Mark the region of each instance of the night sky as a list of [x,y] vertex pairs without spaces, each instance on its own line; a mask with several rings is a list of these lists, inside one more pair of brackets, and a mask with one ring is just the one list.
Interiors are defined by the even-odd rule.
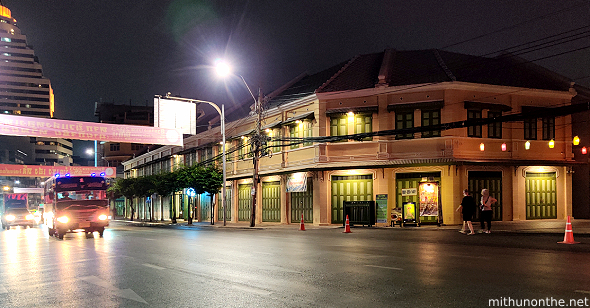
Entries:
[[[565,39],[520,55],[586,86],[590,86],[590,0],[509,0],[487,1],[419,0],[407,1],[347,0],[332,1],[288,0],[252,1],[150,0],[52,0],[2,0],[3,5],[9,8],[39,59],[46,77],[50,79],[55,93],[56,118],[85,121],[98,121],[94,114],[94,103],[98,101],[138,105],[152,104],[154,95],[170,92],[175,95],[231,105],[245,102],[250,96],[239,79],[219,80],[210,67],[216,57],[224,57],[234,64],[236,74],[242,75],[253,90],[261,87],[264,93],[268,93],[304,72],[314,73],[360,54],[379,52],[387,48],[402,50],[435,48],[475,55],[492,56],[507,48],[534,46],[532,42],[553,37]],[[77,142],[74,154],[81,155],[83,149],[77,146],[90,143]]]

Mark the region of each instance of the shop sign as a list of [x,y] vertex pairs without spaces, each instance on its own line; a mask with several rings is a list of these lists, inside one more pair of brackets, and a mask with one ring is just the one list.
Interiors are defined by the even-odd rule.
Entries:
[[416,204],[412,202],[407,202],[403,204],[403,218],[404,222],[416,222],[416,214],[415,216],[416,210]]
[[376,201],[377,223],[387,223],[387,194],[377,194],[376,197]]
[[286,187],[286,192],[306,192],[307,190],[307,176],[306,172],[300,172],[298,173],[294,173],[288,176]]
[[438,187],[437,183],[421,183],[419,187],[420,195],[420,216],[438,216]]
[[409,188],[405,189],[402,189],[402,196],[408,196],[417,195],[417,188]]

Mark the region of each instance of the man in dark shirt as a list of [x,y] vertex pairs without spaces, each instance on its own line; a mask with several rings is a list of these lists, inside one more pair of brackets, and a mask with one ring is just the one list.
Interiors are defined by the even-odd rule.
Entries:
[[476,205],[475,200],[469,193],[468,188],[463,191],[464,196],[462,200],[461,204],[457,209],[457,211],[461,210],[463,217],[463,224],[462,229],[458,232],[465,234],[466,232],[466,224],[470,231],[469,236],[475,234],[473,229],[472,222],[472,218],[474,214],[476,209]]

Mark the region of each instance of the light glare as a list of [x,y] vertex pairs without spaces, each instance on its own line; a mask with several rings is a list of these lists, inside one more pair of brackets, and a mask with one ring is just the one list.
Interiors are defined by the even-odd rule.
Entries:
[[231,74],[231,68],[229,64],[224,61],[220,59],[217,59],[215,62],[215,68],[216,72],[219,77],[225,77]]

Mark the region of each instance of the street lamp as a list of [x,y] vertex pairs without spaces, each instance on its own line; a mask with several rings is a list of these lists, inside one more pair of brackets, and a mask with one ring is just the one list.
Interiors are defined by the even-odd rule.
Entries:
[[172,97],[167,94],[165,97],[169,99],[179,100],[192,102],[197,103],[203,103],[207,104],[211,106],[219,113],[221,121],[220,126],[222,137],[222,164],[223,168],[222,172],[223,176],[222,191],[221,200],[223,208],[223,225],[226,226],[226,215],[225,200],[226,188],[225,190],[226,184],[226,148],[225,127],[224,104],[221,104],[221,109],[215,104],[211,102],[207,101],[193,99],[189,99],[176,97]]
[[[258,174],[260,154],[261,136],[261,115],[262,117],[261,109],[260,92],[257,100],[244,78],[244,77],[238,74],[233,74],[239,76],[254,100],[255,104],[255,109],[258,115],[258,119],[256,127],[256,134],[252,141],[254,143],[253,176],[253,189],[251,209],[251,215],[250,228],[255,226],[256,207],[259,175]],[[218,76],[225,77],[232,74],[232,70],[229,64],[221,59],[215,59],[215,68]],[[224,215],[225,217],[225,210]]]
[[[94,155],[95,162],[94,166],[97,167],[98,156],[98,152],[92,149],[93,148],[89,148],[85,151],[87,155]],[[107,167],[110,167],[110,163],[105,157],[101,155],[101,159],[105,161],[107,163]]]

